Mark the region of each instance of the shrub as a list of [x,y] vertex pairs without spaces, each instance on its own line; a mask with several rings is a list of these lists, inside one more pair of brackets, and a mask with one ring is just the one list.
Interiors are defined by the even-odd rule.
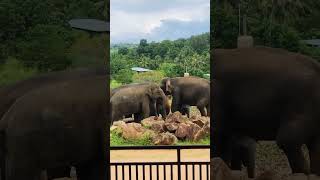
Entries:
[[132,82],[132,78],[133,74],[134,74],[132,70],[128,69],[121,69],[114,77],[115,80],[121,83],[126,84],[130,83]]
[[66,68],[71,65],[71,61],[72,60],[68,59],[66,49],[70,46],[71,42],[71,36],[68,31],[64,28],[59,26],[49,25],[38,25],[33,28],[29,30],[26,34],[25,38],[17,44],[18,52],[18,56],[25,66],[38,68],[41,71],[47,71],[62,70]]
[[149,82],[160,83],[163,78],[164,78],[164,74],[162,72],[158,71],[152,71],[148,72],[138,73],[134,74],[132,78],[133,82],[138,83]]
[[110,87],[111,89],[116,88],[122,85],[122,84],[116,81],[116,80],[111,80],[110,85]]
[[174,77],[179,76],[181,70],[180,70],[181,68],[175,64],[173,63],[162,63],[159,68],[160,71],[163,72],[164,76],[169,77]]
[[13,58],[9,58],[4,65],[1,66],[0,77],[0,82],[1,86],[6,85],[8,85],[20,80],[28,78],[37,74],[37,70],[31,68],[27,68],[22,65],[19,61]]

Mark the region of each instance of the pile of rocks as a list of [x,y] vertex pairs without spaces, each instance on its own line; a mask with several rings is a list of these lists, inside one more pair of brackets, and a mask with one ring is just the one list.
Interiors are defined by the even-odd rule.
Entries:
[[147,134],[151,136],[152,140],[155,145],[169,145],[176,144],[178,140],[198,141],[209,135],[210,131],[210,121],[209,117],[193,116],[190,119],[178,112],[167,115],[166,121],[160,118],[157,119],[153,116],[145,119],[140,122],[142,123],[126,123],[123,121],[119,121],[115,122],[111,128],[111,131],[117,131],[121,134],[123,138],[128,139],[137,139],[141,138]]

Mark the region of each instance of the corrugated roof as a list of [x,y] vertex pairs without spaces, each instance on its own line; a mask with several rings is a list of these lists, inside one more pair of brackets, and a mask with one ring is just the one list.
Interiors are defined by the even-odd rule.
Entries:
[[138,67],[134,67],[132,68],[131,69],[131,70],[139,72],[147,72],[152,71],[152,70],[144,68]]
[[105,21],[94,19],[73,19],[69,21],[70,26],[74,28],[80,29],[97,32],[110,32],[110,23]]
[[301,40],[304,42],[309,45],[317,46],[320,47],[320,39],[312,39],[310,40]]

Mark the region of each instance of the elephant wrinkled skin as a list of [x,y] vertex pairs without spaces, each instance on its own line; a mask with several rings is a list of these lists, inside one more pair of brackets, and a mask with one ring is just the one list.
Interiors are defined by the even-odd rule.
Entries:
[[15,102],[4,116],[0,122],[1,139],[5,142],[6,172],[7,180],[32,180],[39,179],[41,170],[65,166],[75,166],[77,169],[77,175],[80,180],[103,179],[107,179],[106,153],[108,116],[109,112],[107,105],[107,86],[106,82],[107,76],[94,76],[79,80],[72,80],[59,83],[54,83],[29,92]]
[[301,149],[303,144],[307,145],[310,157],[310,171],[315,174],[320,175],[320,115],[319,111],[320,103],[320,66],[316,61],[309,57],[279,49],[263,47],[256,47],[254,48],[248,48],[227,50],[219,49],[214,50],[212,56],[214,60],[213,73],[213,77],[216,80],[214,92],[213,107],[213,113],[215,118],[212,125],[215,130],[211,133],[213,136],[213,152],[212,156],[218,157],[222,157],[226,162],[230,162],[230,150],[232,147],[232,135],[247,136],[256,140],[275,140],[286,155],[293,173],[310,173]]
[[[202,116],[210,116],[210,82],[205,79],[197,77],[193,77],[182,77],[170,78],[166,78],[161,81],[160,87],[164,91],[166,95],[172,95],[172,102],[171,111],[174,112],[178,111],[189,114],[189,106],[195,106],[199,109]],[[206,113],[205,108],[207,111]]]
[[159,86],[153,83],[142,83],[144,84],[132,85],[128,85],[125,87],[113,91],[110,100],[112,112],[112,122],[122,119],[123,116],[133,115],[140,116],[134,120],[139,121],[150,116],[151,112],[158,116],[158,111],[161,111],[161,116],[165,119],[167,114],[166,111],[167,98],[164,93]]

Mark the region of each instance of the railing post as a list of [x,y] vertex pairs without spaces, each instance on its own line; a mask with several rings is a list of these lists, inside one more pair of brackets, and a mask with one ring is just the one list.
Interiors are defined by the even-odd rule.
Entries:
[[178,180],[181,180],[181,151],[180,147],[177,147],[177,153],[178,167],[177,166],[178,170]]

